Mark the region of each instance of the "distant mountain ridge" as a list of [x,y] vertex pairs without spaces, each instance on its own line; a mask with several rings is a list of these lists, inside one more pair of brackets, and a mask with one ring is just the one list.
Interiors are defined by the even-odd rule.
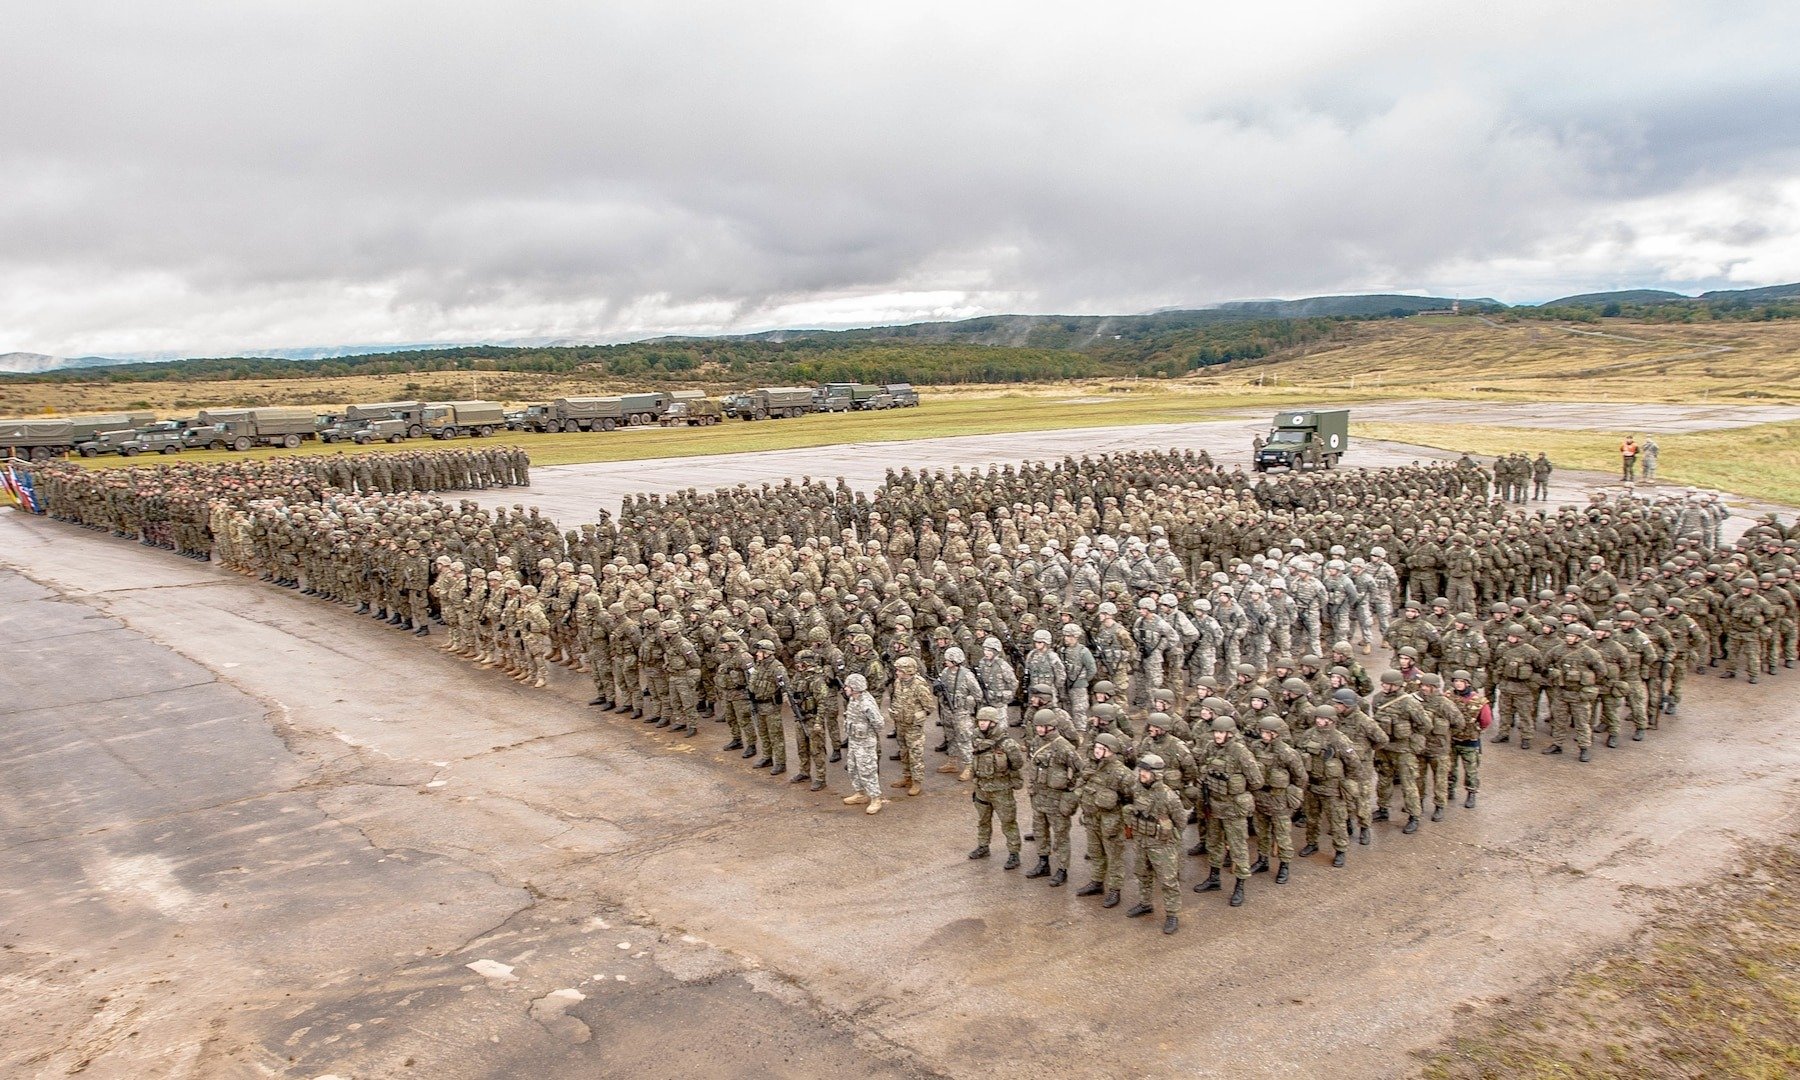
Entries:
[[[714,341],[755,341],[777,343],[808,340],[894,342],[1085,350],[1108,341],[1139,341],[1161,334],[1242,321],[1394,317],[1458,307],[1465,311],[1504,311],[1509,306],[1492,298],[1458,298],[1381,293],[1232,301],[1206,307],[1121,315],[996,315],[957,320],[843,329],[789,328],[743,334],[671,335],[647,340],[675,342]],[[1601,308],[1608,304],[1658,305],[1685,301],[1753,304],[1800,298],[1800,282],[1752,289],[1708,291],[1695,297],[1665,290],[1635,289],[1578,294],[1527,307],[1564,307]],[[523,338],[504,341],[333,346],[262,350],[242,355],[261,359],[313,360],[476,347],[530,348],[586,346],[599,342],[572,338]],[[68,358],[29,352],[0,353],[0,374],[33,374],[72,369],[200,358],[175,352]]]

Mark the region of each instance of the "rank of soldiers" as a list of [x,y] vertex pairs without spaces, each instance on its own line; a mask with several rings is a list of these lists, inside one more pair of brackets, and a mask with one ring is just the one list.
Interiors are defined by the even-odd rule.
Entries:
[[[1724,503],[1699,491],[1647,499],[1625,491],[1549,512],[1519,505],[1536,472],[1522,456],[1493,478],[1471,461],[1255,479],[1190,452],[1135,452],[973,471],[893,472],[872,495],[812,480],[626,498],[622,512],[565,532],[535,510],[446,503],[431,491],[528,482],[523,461],[452,461],[458,450],[95,473],[65,464],[39,470],[39,487],[57,517],[144,538],[179,505],[176,547],[426,635],[441,622],[444,650],[540,687],[561,664],[592,678],[595,705],[694,738],[708,719],[726,726],[724,750],[818,792],[841,762],[854,806],[883,810],[882,744],[900,772],[890,790],[918,796],[933,770],[968,788],[976,813],[976,859],[988,857],[996,821],[1014,869],[1028,837],[1038,845],[1028,877],[1069,882],[1073,823],[1084,826],[1089,882],[1076,891],[1117,906],[1128,864],[1141,888],[1129,915],[1149,915],[1160,897],[1166,933],[1178,929],[1180,854],[1206,860],[1198,891],[1225,890],[1236,907],[1256,872],[1285,885],[1297,861],[1323,852],[1340,869],[1383,821],[1407,836],[1453,807],[1476,808],[1484,741],[1591,760],[1594,747],[1642,739],[1678,707],[1688,676],[1716,668],[1751,681],[1793,664],[1800,641],[1794,532],[1770,518],[1723,546]],[[1373,678],[1360,660],[1380,644],[1394,665]],[[1020,829],[1019,791],[1028,797],[1029,837]]]

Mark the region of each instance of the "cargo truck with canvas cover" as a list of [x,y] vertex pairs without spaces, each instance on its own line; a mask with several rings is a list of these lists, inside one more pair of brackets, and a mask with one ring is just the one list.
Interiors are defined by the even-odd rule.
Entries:
[[491,401],[430,402],[424,409],[423,426],[426,433],[437,439],[452,439],[460,436],[485,437],[505,427],[504,407],[499,403]]

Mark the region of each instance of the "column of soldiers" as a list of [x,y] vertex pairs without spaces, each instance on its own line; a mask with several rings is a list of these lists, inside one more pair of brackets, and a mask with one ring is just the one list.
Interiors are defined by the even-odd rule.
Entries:
[[[1470,462],[1252,480],[1192,454],[1141,452],[966,472],[899,472],[870,497],[815,480],[628,499],[621,514],[565,532],[523,505],[492,511],[417,495],[348,492],[304,472],[226,490],[210,506],[206,541],[228,564],[426,634],[441,619],[446,650],[542,687],[556,663],[591,675],[596,705],[693,737],[706,717],[727,726],[730,750],[773,775],[790,777],[824,791],[829,767],[843,762],[852,791],[843,801],[881,811],[881,742],[908,796],[922,792],[935,751],[951,784],[968,782],[977,810],[977,858],[987,857],[997,818],[1012,868],[1033,836],[1038,859],[1027,875],[1067,883],[1074,817],[1086,827],[1092,881],[1081,892],[1118,904],[1128,847],[1145,906],[1160,892],[1168,932],[1177,928],[1178,859],[1189,823],[1212,890],[1229,870],[1235,906],[1252,874],[1270,868],[1280,882],[1329,835],[1336,867],[1400,801],[1406,834],[1441,816],[1458,788],[1474,808],[1483,730],[1498,713],[1497,741],[1540,735],[1547,700],[1552,753],[1571,740],[1584,760],[1593,731],[1639,737],[1678,704],[1685,674],[1722,662],[1753,679],[1794,658],[1795,537],[1776,522],[1761,522],[1734,551],[1718,545],[1719,503],[1699,493],[1653,501],[1622,495],[1548,513],[1523,511]],[[53,511],[91,499],[95,480],[47,490]],[[1374,681],[1359,660],[1378,643],[1394,650],[1396,668]],[[1020,832],[1015,792],[1027,791],[1032,826]]]

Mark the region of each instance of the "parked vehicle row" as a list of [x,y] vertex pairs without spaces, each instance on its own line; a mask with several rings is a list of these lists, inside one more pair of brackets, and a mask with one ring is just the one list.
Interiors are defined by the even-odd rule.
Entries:
[[84,416],[0,419],[0,456],[44,460],[72,453],[88,457],[115,453],[129,457],[145,453],[174,454],[189,449],[245,451],[260,446],[294,449],[307,441],[365,444],[423,438],[487,437],[504,430],[546,433],[612,431],[625,427],[712,426],[727,417],[750,420],[791,418],[817,412],[865,411],[918,406],[919,396],[910,384],[829,383],[818,387],[763,387],[710,399],[702,390],[650,391],[611,396],[565,397],[510,412],[493,401],[398,401],[350,405],[340,413],[322,414],[308,407],[209,408],[190,419],[161,419],[145,411]]

